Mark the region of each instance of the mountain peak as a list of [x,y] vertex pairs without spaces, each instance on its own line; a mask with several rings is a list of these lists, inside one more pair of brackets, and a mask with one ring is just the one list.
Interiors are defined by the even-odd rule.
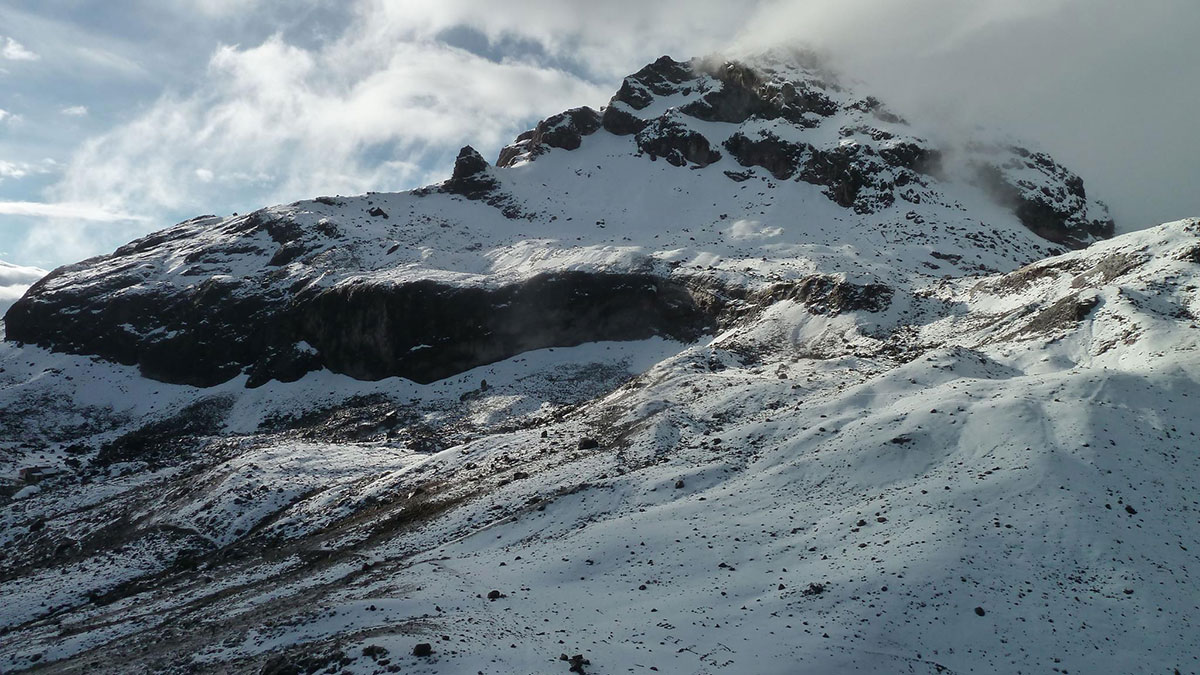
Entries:
[[[536,159],[553,149],[574,151],[599,128],[615,135],[634,137],[629,152],[652,161],[660,158],[677,167],[709,168],[726,154],[743,169],[764,168],[776,179],[801,181],[821,186],[833,202],[862,214],[879,212],[900,200],[920,204],[922,188],[939,181],[962,180],[980,187],[997,202],[1013,210],[1022,223],[1041,238],[1076,249],[1113,234],[1114,225],[1104,205],[1088,199],[1079,177],[1046,155],[1021,148],[973,142],[960,147],[938,147],[916,134],[905,119],[892,112],[878,99],[842,85],[835,74],[811,51],[775,50],[737,60],[709,57],[679,62],[665,55],[627,78],[600,114],[582,107],[548,118],[501,150],[496,166],[510,167]],[[957,156],[953,174],[942,159],[951,153]],[[736,181],[746,174],[739,170],[729,176]]]

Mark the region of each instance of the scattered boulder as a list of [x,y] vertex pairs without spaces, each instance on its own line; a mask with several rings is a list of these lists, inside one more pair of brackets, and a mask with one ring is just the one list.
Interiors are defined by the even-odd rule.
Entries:
[[363,655],[374,660],[378,660],[387,656],[390,652],[385,648],[378,645],[369,645],[363,648]]
[[569,672],[576,673],[584,673],[584,666],[590,665],[590,660],[584,658],[582,654],[578,654],[568,657],[565,653],[560,655],[559,660],[569,662],[570,665]]
[[418,657],[427,657],[433,654],[433,649],[431,643],[420,643],[415,645],[412,652],[413,656]]
[[599,443],[595,439],[588,437],[584,437],[579,440],[577,448],[580,450],[584,450],[593,449],[599,447]]

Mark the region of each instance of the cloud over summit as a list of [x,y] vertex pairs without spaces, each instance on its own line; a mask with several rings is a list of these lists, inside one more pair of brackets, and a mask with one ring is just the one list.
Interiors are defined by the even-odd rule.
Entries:
[[[1121,225],[1138,227],[1200,212],[1200,201],[1187,190],[1199,173],[1200,140],[1188,132],[1192,111],[1200,108],[1200,75],[1189,27],[1200,24],[1200,4],[1176,0],[1139,5],[1073,0],[914,0],[900,4],[882,0],[632,1],[594,3],[529,0],[500,4],[478,0],[359,0],[333,9],[319,0],[290,0],[283,9],[299,18],[289,24],[262,4],[192,0],[195,23],[212,31],[204,68],[182,86],[169,86],[139,112],[130,111],[77,148],[45,195],[46,202],[96,205],[102,213],[146,215],[159,227],[199,212],[227,212],[322,194],[404,189],[443,178],[459,146],[469,142],[489,155],[537,118],[577,105],[602,105],[628,73],[665,52],[681,59],[717,51],[736,54],[783,44],[804,44],[828,54],[837,69],[860,80],[915,122],[925,121],[930,134],[960,135],[981,124],[1002,127],[1048,151],[1083,176],[1093,194],[1109,201]],[[280,28],[240,42],[230,29],[254,22]],[[118,244],[114,230],[85,226],[99,251]],[[100,108],[90,100],[70,100],[57,106],[61,111]]]

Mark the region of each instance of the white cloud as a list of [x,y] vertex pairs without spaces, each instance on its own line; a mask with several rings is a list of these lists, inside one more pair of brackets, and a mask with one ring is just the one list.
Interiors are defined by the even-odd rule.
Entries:
[[0,181],[7,178],[18,179],[25,177],[29,172],[27,166],[23,164],[4,160],[0,160]]
[[0,183],[5,179],[20,179],[30,175],[35,175],[52,173],[57,167],[57,163],[50,159],[45,159],[39,162],[27,162],[0,160]]
[[196,10],[208,16],[219,17],[231,14],[248,11],[253,5],[257,4],[257,0],[188,0],[188,3]]
[[103,206],[81,203],[58,202],[54,203],[19,201],[0,201],[0,215],[51,218],[65,218],[88,221],[111,222],[144,221],[144,217],[113,211]]
[[30,286],[49,272],[45,270],[34,267],[19,266],[0,261],[0,320],[12,304],[21,297]]
[[94,46],[78,46],[74,48],[74,53],[81,63],[102,70],[121,75],[130,78],[139,78],[148,76],[147,70],[139,63],[131,58],[107,49]]
[[17,61],[31,61],[39,59],[39,55],[29,50],[23,45],[11,37],[4,37],[0,39],[0,58]]
[[62,114],[68,116],[82,117],[88,115],[89,111],[87,107],[82,105],[64,107],[61,111]]
[[[343,5],[353,18],[341,34],[306,43],[278,35],[260,43],[223,46],[211,53],[202,81],[170,90],[127,122],[83,143],[48,194],[50,202],[93,205],[103,214],[147,213],[157,225],[176,215],[236,210],[323,194],[402,189],[444,177],[459,146],[468,143],[492,153],[531,119],[578,105],[603,105],[625,75],[665,52],[680,59],[717,50],[757,50],[779,43],[802,43],[824,49],[844,71],[859,77],[913,121],[932,120],[931,132],[947,133],[983,122],[1000,123],[1044,146],[1086,178],[1092,193],[1141,208],[1146,222],[1192,214],[1173,212],[1194,204],[1195,158],[1200,150],[1190,117],[1200,106],[1200,69],[1177,56],[1193,41],[1186,28],[1200,18],[1195,0],[1120,4],[1070,0],[908,0],[902,3],[879,0],[610,0],[601,4],[556,0],[356,0]],[[155,55],[99,42],[75,54],[88,64],[135,76]],[[247,19],[238,0],[177,0],[200,20]],[[65,221],[46,222],[37,246],[50,247]],[[76,229],[79,238],[99,231],[109,243],[114,229]],[[287,0],[295,5],[316,6],[323,0]]]
[[431,178],[421,170],[421,158],[437,158],[436,175],[448,174],[451,154],[466,142],[493,150],[508,140],[519,122],[587,102],[599,104],[610,92],[562,71],[523,61],[496,62],[426,40],[397,41],[392,34],[371,37],[355,36],[318,50],[301,49],[276,36],[255,47],[223,46],[212,56],[206,81],[189,97],[165,96],[133,122],[86,143],[76,154],[53,193],[60,201],[100,203],[113,210],[170,211],[208,209],[228,192],[230,180],[251,178],[237,187],[256,192],[259,201],[288,201],[317,194],[361,192],[372,189],[400,189]]

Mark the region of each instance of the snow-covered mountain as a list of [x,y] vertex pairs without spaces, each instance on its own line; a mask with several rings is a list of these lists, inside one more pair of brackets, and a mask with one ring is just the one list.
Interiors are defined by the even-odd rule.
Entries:
[[226,218],[199,217],[47,276],[7,313],[8,342],[0,343],[0,470],[11,478],[0,511],[0,669],[99,672],[1042,672],[1196,672],[1194,571],[1200,562],[1196,401],[1200,398],[1200,220],[1183,221],[1112,239],[1113,223],[1075,175],[1046,155],[987,140],[942,148],[804,53],[776,53],[736,62],[661,59],[628,78],[604,110],[576,109],[546,119],[502,151],[494,166],[466,147],[446,183],[406,193],[322,198]]

